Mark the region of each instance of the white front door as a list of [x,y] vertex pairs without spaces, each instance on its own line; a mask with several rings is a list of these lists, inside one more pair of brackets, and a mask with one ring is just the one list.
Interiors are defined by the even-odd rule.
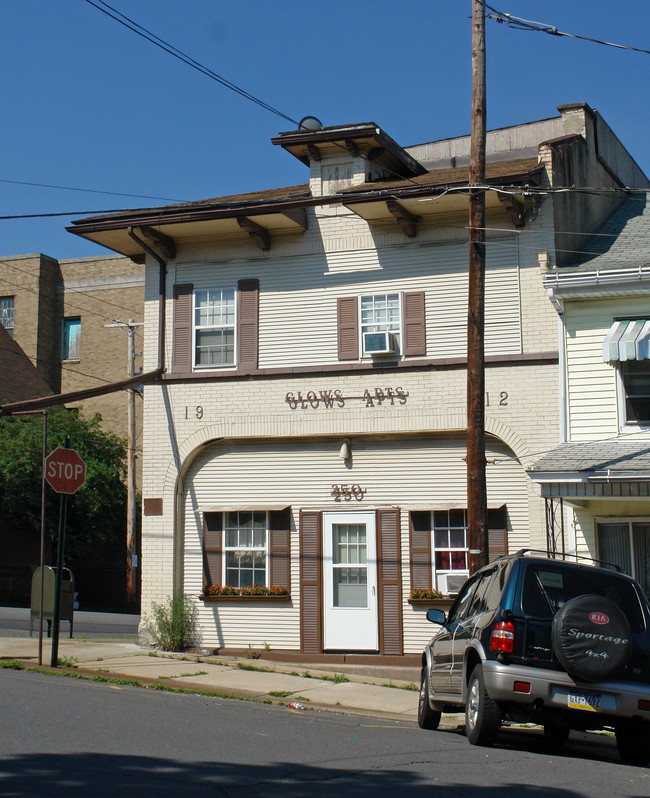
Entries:
[[375,513],[348,512],[344,513],[323,513],[324,618],[324,649],[357,651],[361,650],[374,651],[378,649],[377,573]]

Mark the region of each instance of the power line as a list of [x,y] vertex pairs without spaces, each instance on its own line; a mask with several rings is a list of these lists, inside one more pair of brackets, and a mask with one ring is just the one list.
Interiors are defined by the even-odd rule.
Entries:
[[[104,298],[100,298],[92,295],[88,292],[77,289],[67,288],[68,291],[82,295],[89,299],[93,299],[103,304],[111,305],[119,309],[132,313],[133,309],[127,308]],[[50,298],[42,291],[9,281],[4,276],[0,276],[0,284],[10,285],[35,294],[44,299]],[[109,317],[70,302],[68,302],[67,306],[104,320]],[[0,260],[0,264],[10,267],[31,277],[35,276],[30,272],[20,268],[9,262],[4,260]]]
[[510,27],[516,29],[537,32],[541,32],[560,37],[569,37],[597,44],[616,48],[626,50],[650,54],[650,50],[631,46],[614,43],[582,35],[567,32],[559,31],[556,26],[545,23],[537,22],[529,20],[504,12],[499,11],[481,0],[477,0],[482,6],[492,12],[485,16],[492,19],[501,24],[505,23]]
[[176,203],[184,201],[174,198],[170,198],[146,195],[118,192],[66,186],[5,179],[0,179],[0,183],[4,183],[16,185],[39,187],[43,187],[55,189],[82,192],[137,198],[162,200]]
[[[425,186],[415,181],[409,181],[417,188],[430,193],[438,191],[443,192],[433,199],[438,199],[448,192],[467,193],[471,190],[493,191],[517,195],[526,194],[540,196],[564,193],[591,194],[598,196],[620,193],[629,193],[650,194],[650,188],[640,187],[610,188],[584,187],[544,187],[504,185],[500,186],[493,184],[478,186],[463,185],[447,187],[439,185],[435,186]],[[104,215],[115,213],[131,212],[151,209],[131,208],[121,209],[99,209],[68,212],[58,212],[34,214],[21,214],[0,216],[0,220],[12,220],[67,216]],[[406,197],[395,194],[394,198],[402,202],[417,202],[432,201],[428,198]],[[645,202],[645,199],[629,196],[629,201]],[[218,198],[215,198],[215,205],[219,205]],[[333,195],[344,199],[345,195]]]
[[102,0],[86,0],[87,3],[125,27],[189,66],[217,82],[221,85],[276,115],[299,127],[299,122],[220,75],[177,48]]

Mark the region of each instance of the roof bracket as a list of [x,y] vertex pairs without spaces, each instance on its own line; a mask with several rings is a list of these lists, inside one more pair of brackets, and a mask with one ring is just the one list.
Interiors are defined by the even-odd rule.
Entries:
[[140,229],[142,236],[158,246],[165,258],[172,259],[176,257],[176,248],[174,240],[169,236],[148,226],[141,226]]
[[253,239],[260,250],[265,251],[270,249],[270,235],[268,230],[247,217],[238,217],[237,222],[242,229],[248,232],[251,238]]
[[401,226],[406,237],[415,237],[417,232],[417,227],[420,217],[415,216],[407,210],[394,199],[389,199],[386,203],[388,211],[392,214]]
[[302,207],[303,208],[287,209],[283,210],[283,215],[300,226],[303,230],[307,230],[308,224],[306,208]]
[[517,197],[512,194],[506,194],[499,192],[498,196],[501,202],[506,208],[510,214],[514,226],[518,228],[524,227],[527,222],[532,222],[536,217],[539,210],[539,202],[536,198],[526,194],[523,202]]
[[307,144],[307,150],[309,154],[310,160],[320,162],[321,158],[320,150],[313,144]]

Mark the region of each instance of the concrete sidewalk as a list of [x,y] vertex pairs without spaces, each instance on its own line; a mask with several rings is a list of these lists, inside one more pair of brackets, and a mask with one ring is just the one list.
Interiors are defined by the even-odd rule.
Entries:
[[[84,639],[61,637],[59,643],[58,660],[74,664],[75,670],[92,678],[100,675],[112,678],[138,681],[144,685],[156,685],[224,696],[242,697],[262,702],[269,701],[287,706],[298,704],[300,708],[363,714],[417,723],[417,713],[419,672],[417,668],[404,666],[340,665],[277,662],[260,659],[164,653],[141,647],[135,643],[111,639]],[[26,666],[38,665],[38,637],[0,637],[0,659],[18,660]],[[49,667],[51,654],[50,641],[44,637],[42,659],[44,670]],[[456,728],[463,720],[457,715],[443,716],[443,727]]]

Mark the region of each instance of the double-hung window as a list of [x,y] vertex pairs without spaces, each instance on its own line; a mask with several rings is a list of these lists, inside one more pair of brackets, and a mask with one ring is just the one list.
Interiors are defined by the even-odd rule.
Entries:
[[364,295],[360,297],[360,309],[362,350],[364,355],[382,354],[391,353],[400,354],[401,322],[401,297],[399,293],[380,294]]
[[264,511],[234,511],[225,513],[224,526],[224,534],[225,584],[239,588],[247,586],[262,586],[270,584],[267,577],[268,565],[268,513]]
[[456,592],[468,575],[467,512],[463,509],[433,511],[433,538],[435,581],[436,587],[444,593]]
[[0,323],[13,338],[14,322],[14,296],[0,296]]
[[623,415],[626,424],[645,425],[650,425],[650,360],[631,360],[621,362],[619,371],[622,388],[622,395],[624,395],[624,404]]
[[[410,531],[411,589],[416,590],[437,590],[446,595],[457,593],[469,574],[467,512],[465,508],[442,510],[423,510],[410,512]],[[507,518],[506,505],[488,510],[488,558],[491,562],[507,553]]]
[[194,364],[196,368],[207,367],[234,366],[235,362],[236,330],[236,293],[234,289],[194,290]]
[[619,426],[632,425],[650,425],[650,318],[627,318],[614,321],[603,342],[602,348],[604,361],[617,367],[619,395]]

